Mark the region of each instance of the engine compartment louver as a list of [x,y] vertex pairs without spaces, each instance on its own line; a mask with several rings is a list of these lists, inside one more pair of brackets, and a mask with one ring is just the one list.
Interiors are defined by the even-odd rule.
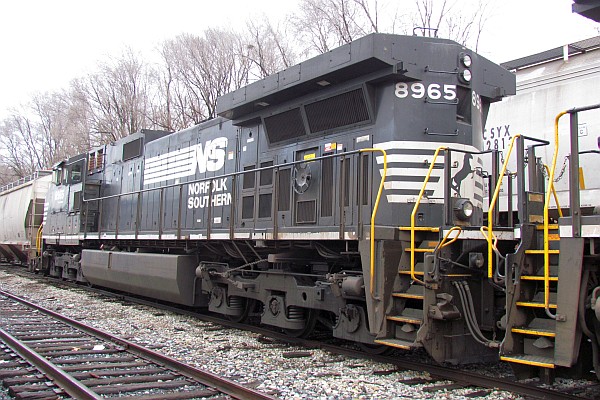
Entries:
[[306,135],[304,124],[302,118],[300,108],[294,108],[294,109],[271,116],[264,119],[264,123],[267,135],[270,143],[277,143]]
[[306,105],[305,109],[310,131],[311,133],[315,133],[333,129],[367,121],[370,119],[366,100],[362,87],[354,90],[334,96]]

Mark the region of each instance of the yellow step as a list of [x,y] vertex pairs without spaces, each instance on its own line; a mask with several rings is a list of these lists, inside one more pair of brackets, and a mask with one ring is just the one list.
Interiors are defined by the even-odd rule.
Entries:
[[[399,270],[399,274],[404,275],[411,275],[411,271],[409,270],[401,270],[400,272]],[[423,271],[415,271],[415,273],[413,273],[417,276],[421,276],[425,274],[424,273]]]
[[393,297],[400,298],[410,299],[423,300],[424,298],[424,296],[423,295],[415,294],[403,293],[397,292],[392,294]]
[[523,355],[502,356],[499,358],[503,361],[522,364],[539,367],[548,368],[554,368],[555,366],[553,358],[532,355],[522,354]]
[[[544,277],[542,276],[536,276],[524,275],[520,277],[521,280],[538,281],[544,281]],[[558,281],[558,277],[556,276],[550,276],[549,279],[549,281],[553,282],[557,282]]]
[[401,349],[406,350],[411,350],[418,347],[422,347],[419,344],[398,339],[376,339],[373,343],[384,345]]
[[[439,227],[419,227],[421,226],[413,228],[416,231],[420,231],[435,232],[439,232]],[[411,227],[400,227],[398,228],[402,231],[411,231]]]
[[[544,303],[530,302],[517,302],[516,304],[517,306],[535,308],[545,308],[545,304]],[[549,308],[553,308],[553,309],[557,308],[557,305],[555,304],[549,304]]]
[[512,328],[510,332],[528,335],[541,336],[550,337],[554,338],[556,335],[556,333],[552,331],[548,330],[541,329],[519,328]]
[[[536,249],[531,249],[529,250],[525,250],[525,253],[528,254],[543,254],[545,253],[543,249],[540,250]],[[560,250],[555,250],[552,249],[548,250],[549,255],[550,254],[559,254],[560,252]]]
[[422,319],[417,318],[408,316],[387,316],[387,318],[386,319],[391,321],[398,322],[407,323],[417,325],[421,325],[422,323]]
[[[416,248],[413,250],[417,253],[431,253],[435,250],[431,248]],[[412,249],[410,248],[406,248],[405,251],[407,252],[411,252]]]
[[[559,228],[558,224],[549,224],[548,226],[549,230],[558,230]],[[536,226],[536,229],[542,231],[540,230],[544,230],[544,228],[543,224]]]

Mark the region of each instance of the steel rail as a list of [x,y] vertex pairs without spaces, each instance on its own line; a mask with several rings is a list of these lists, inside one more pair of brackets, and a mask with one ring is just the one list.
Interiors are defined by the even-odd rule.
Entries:
[[74,398],[82,400],[92,400],[103,399],[89,388],[54,364],[47,360],[22,342],[11,335],[3,329],[0,328],[0,337],[4,343],[20,356],[34,366],[54,382],[62,390]]
[[[322,341],[292,337],[279,332],[260,327],[227,320],[211,315],[203,314],[156,302],[92,287],[85,287],[84,290],[117,298],[175,313],[196,318],[202,321],[220,325],[227,328],[244,330],[270,337],[274,339],[291,345],[324,350],[337,354],[352,357],[377,361],[377,362],[390,364],[402,369],[426,372],[437,377],[458,382],[464,382],[477,387],[507,391],[524,396],[530,396],[536,398],[554,400],[562,399],[571,400],[582,400],[582,397],[522,382],[470,372],[431,363],[406,360],[396,356],[377,355],[339,345],[326,343]],[[84,288],[80,285],[47,277],[42,278],[26,271],[19,271],[19,275],[31,277],[62,286]]]
[[[378,355],[350,348],[346,345],[331,344],[312,339],[291,337],[285,334],[265,328],[227,320],[214,316],[181,309],[171,305],[167,305],[95,288],[84,288],[94,292],[117,297],[140,304],[196,318],[202,321],[220,325],[224,327],[248,331],[266,336],[290,345],[323,350],[337,354],[356,358],[372,360],[383,363],[391,364],[399,368],[429,373],[443,379],[467,383],[474,386],[491,389],[495,389],[512,392],[520,395],[552,400],[556,399],[577,400],[582,400],[582,397],[563,393],[546,388],[535,387],[530,384],[456,369],[432,363],[406,360],[397,356],[390,356]],[[55,281],[60,285],[72,285],[63,281]]]
[[[1,295],[26,305],[42,313],[50,316],[72,327],[104,340],[110,341],[119,345],[131,352],[143,357],[156,363],[173,369],[188,377],[196,380],[201,383],[214,388],[237,399],[244,400],[273,400],[274,398],[265,394],[218,376],[218,375],[187,365],[181,362],[139,345],[125,339],[119,338],[105,331],[85,325],[80,322],[33,303],[6,291],[0,290]],[[81,397],[85,399],[98,398],[100,397]]]

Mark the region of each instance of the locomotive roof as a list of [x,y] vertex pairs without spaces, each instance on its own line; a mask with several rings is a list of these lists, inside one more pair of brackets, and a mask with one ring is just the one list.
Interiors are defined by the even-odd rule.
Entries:
[[237,119],[251,113],[259,111],[268,105],[278,103],[316,91],[332,84],[340,83],[385,68],[391,73],[402,73],[405,77],[420,78],[423,69],[419,59],[431,56],[426,52],[414,51],[407,60],[407,49],[411,48],[415,50],[422,48],[425,43],[442,43],[460,45],[447,39],[386,34],[372,34],[298,64],[220,97],[217,106],[217,114],[228,119]]
[[574,0],[574,4],[572,6],[573,13],[577,13],[585,17],[593,20],[600,23],[600,0]]

